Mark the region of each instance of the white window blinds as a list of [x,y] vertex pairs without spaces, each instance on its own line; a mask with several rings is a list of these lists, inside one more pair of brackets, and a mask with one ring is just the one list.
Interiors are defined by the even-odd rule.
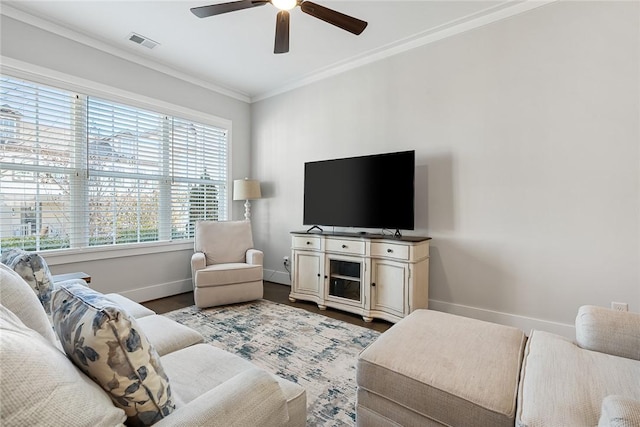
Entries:
[[2,75],[0,84],[0,249],[19,247],[28,250],[38,250],[184,239],[193,236],[193,224],[200,219],[227,219],[228,144],[227,130],[118,103],[48,87]]
[[227,167],[228,161],[226,148],[227,130],[193,123],[182,119],[173,118],[173,129],[171,171],[173,178],[171,189],[172,211],[172,230],[174,238],[178,236],[192,237],[196,220],[221,220],[226,218],[220,215],[227,212]]

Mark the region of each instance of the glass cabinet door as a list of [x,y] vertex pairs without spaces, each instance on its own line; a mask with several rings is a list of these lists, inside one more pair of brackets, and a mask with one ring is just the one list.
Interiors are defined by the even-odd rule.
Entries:
[[361,270],[361,263],[335,259],[329,259],[329,284],[328,295],[353,301],[358,303],[362,301]]

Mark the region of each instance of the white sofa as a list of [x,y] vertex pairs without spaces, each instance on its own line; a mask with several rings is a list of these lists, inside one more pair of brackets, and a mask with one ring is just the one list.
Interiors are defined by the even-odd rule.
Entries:
[[[146,417],[131,417],[116,402],[128,396],[113,398],[118,381],[131,380],[120,376],[119,367],[114,368],[113,379],[99,386],[100,375],[91,370],[87,375],[77,362],[77,352],[92,365],[97,358],[113,367],[121,349],[107,341],[104,353],[93,354],[104,344],[87,344],[94,338],[124,324],[131,329],[120,344],[139,348],[135,353],[146,358],[147,364],[135,370],[135,380],[126,391],[146,390],[152,398],[164,399],[165,403],[152,422],[142,423],[160,426],[300,426],[306,425],[306,393],[302,387],[257,368],[248,361],[210,345],[200,343],[203,339],[198,333],[158,315],[140,305],[116,295],[109,296],[126,307],[126,309],[85,287],[86,292],[75,283],[64,282],[52,298],[54,323],[58,326],[57,337],[52,329],[48,316],[32,288],[10,268],[0,263],[0,364],[2,371],[0,378],[1,426],[100,426],[139,425]],[[83,304],[83,310],[93,310],[94,323],[82,321],[71,337],[60,334],[66,324],[80,316],[79,310],[71,311],[72,304]],[[153,370],[158,384],[163,382],[164,388],[158,393],[149,382]],[[96,313],[108,320],[102,325]],[[147,404],[138,400],[134,403],[130,407]],[[135,319],[128,311],[142,317]]]
[[357,425],[361,427],[436,426],[508,426],[529,427],[559,426],[640,427],[640,314],[616,311],[592,306],[580,307],[576,320],[576,342],[544,331],[532,331],[528,340],[519,329],[429,310],[417,310],[392,327],[361,353],[357,365]]
[[536,330],[531,332],[525,351],[519,386],[516,424],[521,427],[560,425],[573,426],[597,426],[640,427],[640,313],[620,312],[596,306],[584,306],[579,309],[575,322],[576,334],[575,341],[550,333]]

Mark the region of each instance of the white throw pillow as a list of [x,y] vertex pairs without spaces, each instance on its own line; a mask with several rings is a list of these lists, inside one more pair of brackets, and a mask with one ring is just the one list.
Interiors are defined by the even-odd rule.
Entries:
[[0,426],[45,426],[58,425],[68,427],[121,426],[126,418],[124,411],[114,406],[108,395],[76,368],[62,352],[45,339],[37,332],[25,326],[20,319],[4,306],[0,305],[0,364],[2,371],[2,379],[0,383],[0,400],[2,407],[0,414]]
[[56,343],[57,339],[51,325],[48,317],[38,298],[29,285],[14,271],[4,264],[0,264],[0,303],[14,314],[28,327],[34,330],[52,343]]

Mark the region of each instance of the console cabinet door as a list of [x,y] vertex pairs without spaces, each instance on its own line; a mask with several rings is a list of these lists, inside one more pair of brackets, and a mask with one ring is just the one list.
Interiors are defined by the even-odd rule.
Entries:
[[407,301],[407,291],[409,275],[409,269],[408,264],[404,263],[386,260],[374,259],[372,263],[371,290],[371,310],[381,311],[402,317],[405,315],[405,304]]
[[294,292],[310,294],[316,296],[321,296],[321,289],[320,285],[322,280],[321,273],[321,255],[317,253],[311,252],[297,251],[294,256]]

